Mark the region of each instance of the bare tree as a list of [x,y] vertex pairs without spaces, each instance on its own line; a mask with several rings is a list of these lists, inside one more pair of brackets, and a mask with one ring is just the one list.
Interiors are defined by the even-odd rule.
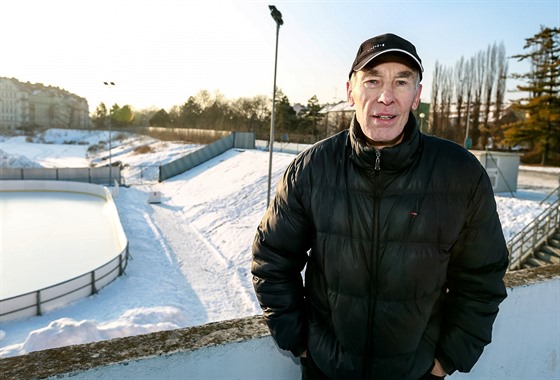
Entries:
[[[463,55],[455,65],[454,76],[455,89],[456,103],[456,109],[457,115],[456,122],[454,126],[457,131],[460,135],[464,135],[464,131],[461,130],[462,122],[463,110],[464,106],[468,74],[466,71],[466,65]],[[462,141],[460,140],[454,140],[457,141]]]
[[440,127],[439,108],[439,100],[441,80],[441,72],[443,68],[439,62],[440,61],[435,62],[432,84],[432,92],[431,96],[432,112],[430,112],[430,119],[429,128],[428,132],[435,135],[439,134]]
[[505,102],[506,82],[508,74],[508,64],[504,42],[501,42],[498,48],[496,60],[497,64],[496,74],[497,76],[495,104],[495,115],[494,119],[495,121],[491,130],[491,134],[496,138],[499,143],[503,138],[503,131],[500,124],[504,105]]
[[496,68],[497,64],[496,60],[497,52],[497,45],[495,44],[488,46],[484,57],[486,61],[484,75],[484,106],[481,110],[481,114],[482,122],[479,128],[480,130],[482,140],[487,141],[490,136],[490,130],[489,123],[492,106],[492,100],[494,88],[496,81]]
[[471,115],[472,115],[471,120],[472,127],[470,130],[470,136],[472,136],[472,141],[473,147],[480,147],[480,130],[479,130],[481,106],[482,102],[482,95],[484,83],[483,79],[484,77],[486,60],[484,51],[479,51],[473,58],[473,66],[472,77],[473,81],[472,85],[473,97],[473,101]]
[[451,109],[454,97],[454,89],[452,83],[453,74],[453,70],[449,68],[444,68],[442,75],[443,86],[441,88],[441,96],[442,106],[441,104],[442,137],[453,140],[454,135],[453,130],[453,126],[451,122]]

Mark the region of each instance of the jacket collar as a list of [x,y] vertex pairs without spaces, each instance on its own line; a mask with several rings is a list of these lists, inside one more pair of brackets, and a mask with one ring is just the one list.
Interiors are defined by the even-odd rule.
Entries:
[[[381,171],[398,171],[403,170],[410,166],[417,158],[420,148],[421,135],[418,129],[416,120],[411,112],[404,130],[404,136],[402,142],[392,147],[381,149],[380,164]],[[350,140],[352,148],[351,159],[359,166],[368,169],[372,169],[375,167],[376,153],[376,149],[367,145],[365,137],[355,115],[350,126]]]

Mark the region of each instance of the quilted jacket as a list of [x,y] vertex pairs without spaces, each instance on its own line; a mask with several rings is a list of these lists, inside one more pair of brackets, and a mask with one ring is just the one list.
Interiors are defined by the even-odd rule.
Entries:
[[[403,142],[394,147],[378,150],[366,145],[360,127],[354,119],[349,129],[318,143],[298,156],[288,167],[277,188],[275,197],[259,225],[253,246],[252,272],[255,291],[272,335],[280,348],[291,351],[296,356],[307,350],[322,371],[333,379],[418,379],[428,371],[436,356],[448,372],[470,370],[491,340],[492,326],[498,311],[498,305],[507,295],[502,278],[508,265],[508,255],[490,181],[484,169],[472,154],[455,143],[420,133],[411,113]],[[300,274],[305,269],[304,281]]]

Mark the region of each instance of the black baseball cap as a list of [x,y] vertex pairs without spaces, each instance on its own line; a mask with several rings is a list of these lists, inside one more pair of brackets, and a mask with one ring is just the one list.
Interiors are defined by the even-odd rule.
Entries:
[[411,58],[411,62],[417,65],[419,71],[420,79],[422,79],[423,66],[414,45],[408,41],[394,34],[388,33],[371,38],[363,42],[360,46],[349,74],[349,79],[354,71],[356,72],[364,68],[367,64],[380,55],[387,53],[401,53]]

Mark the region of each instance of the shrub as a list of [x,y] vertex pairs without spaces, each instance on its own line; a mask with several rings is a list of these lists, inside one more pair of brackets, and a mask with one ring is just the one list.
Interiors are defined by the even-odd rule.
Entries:
[[143,145],[135,148],[133,149],[134,153],[139,154],[153,153],[153,149],[148,145]]

